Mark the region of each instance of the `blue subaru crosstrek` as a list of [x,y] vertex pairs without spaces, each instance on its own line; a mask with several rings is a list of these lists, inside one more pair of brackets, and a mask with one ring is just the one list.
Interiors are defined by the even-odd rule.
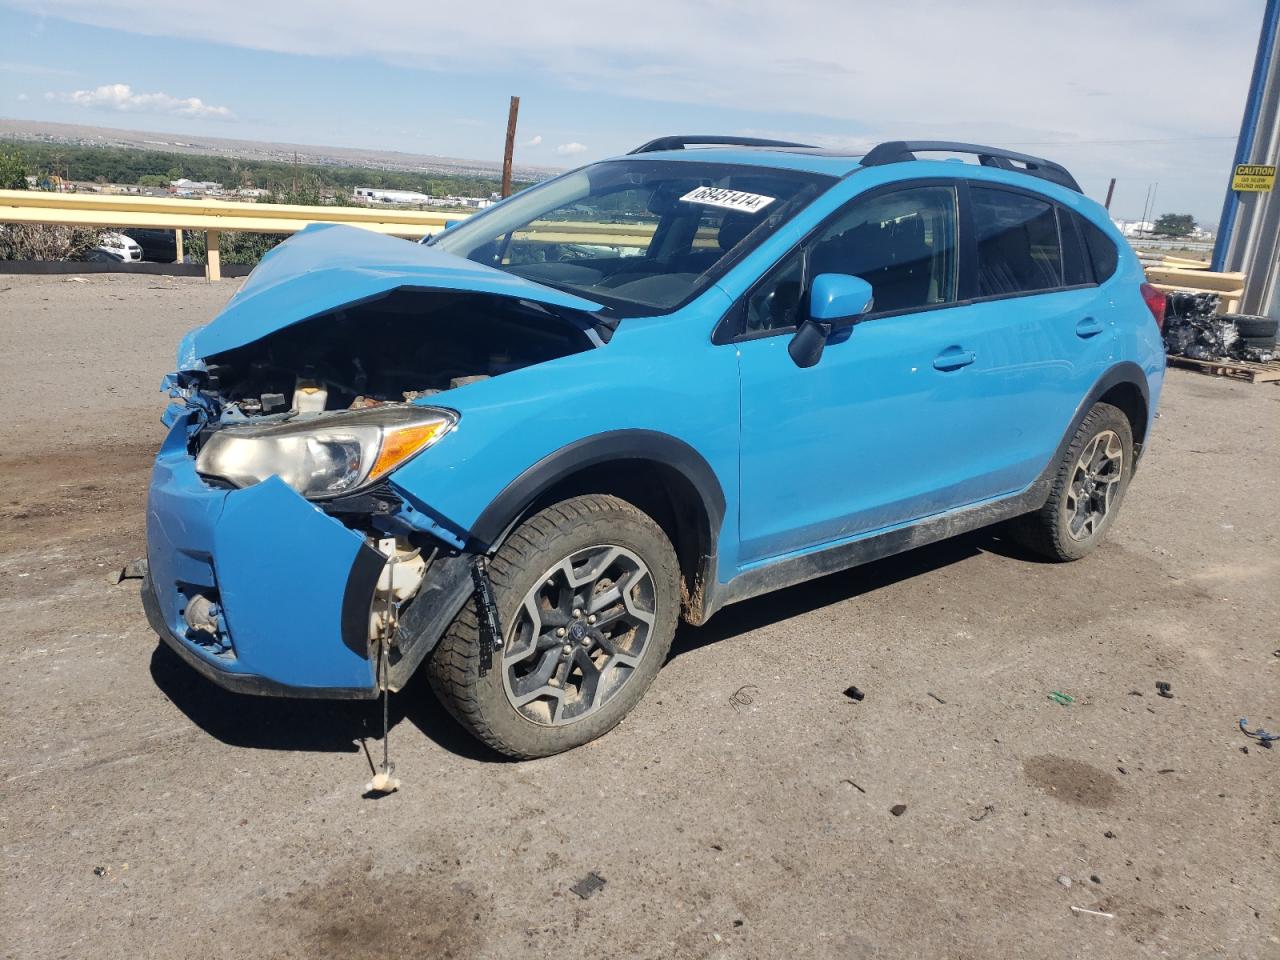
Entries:
[[724,605],[1000,521],[1027,547],[1058,561],[1084,557],[1108,534],[1149,434],[1165,367],[1160,330],[1164,302],[1102,210],[1057,163],[969,144],[892,142],[855,157],[784,142],[673,136],[530,188],[418,244],[345,226],[313,225],[270,252],[220,314],[182,342],[149,497],[144,605],[158,636],[195,669],[230,690],[281,696],[369,698],[400,689],[421,666],[456,719],[495,749],[520,758],[552,754],[601,736],[635,706],[665,660],[679,620],[700,625]]

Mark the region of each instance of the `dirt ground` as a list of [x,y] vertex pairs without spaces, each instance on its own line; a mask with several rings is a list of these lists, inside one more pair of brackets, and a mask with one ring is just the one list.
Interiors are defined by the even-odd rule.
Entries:
[[[1280,749],[1264,750],[1237,731],[1238,718],[1280,730],[1280,390],[1172,371],[1151,447],[1109,543],[1083,563],[1037,563],[985,532],[728,608],[703,629],[682,628],[671,660],[634,714],[600,742],[542,762],[508,763],[469,740],[420,687],[393,700],[392,750],[405,788],[381,801],[361,799],[379,715],[374,705],[246,699],[215,689],[158,646],[141,613],[136,582],[112,586],[107,575],[141,553],[148,460],[160,437],[158,384],[181,333],[208,318],[236,288],[232,280],[0,278],[0,840],[4,848],[0,948],[6,957],[384,957],[731,958],[1280,957]],[[569,888],[593,870],[607,883],[587,900]],[[842,695],[852,683],[867,694],[858,704]],[[1156,696],[1156,680],[1172,683],[1172,699]]]

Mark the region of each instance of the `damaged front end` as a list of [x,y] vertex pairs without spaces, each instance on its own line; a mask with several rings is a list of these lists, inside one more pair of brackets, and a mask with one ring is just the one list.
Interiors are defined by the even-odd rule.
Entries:
[[[411,244],[349,228],[312,228],[273,251],[219,317],[184,340],[177,371],[166,379],[172,402],[163,417],[171,429],[156,459],[148,508],[148,574],[142,593],[151,625],[184,660],[223,686],[246,693],[365,698],[403,686],[470,595],[469,534],[395,482],[397,469],[466,425],[451,401],[494,377],[603,345],[611,331],[592,314],[590,302]],[[321,272],[308,263],[336,260]]]

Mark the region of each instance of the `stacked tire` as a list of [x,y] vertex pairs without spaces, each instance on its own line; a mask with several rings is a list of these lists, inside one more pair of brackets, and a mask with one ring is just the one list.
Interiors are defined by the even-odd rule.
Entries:
[[1263,316],[1238,314],[1226,314],[1223,319],[1233,322],[1237,338],[1232,345],[1232,353],[1239,359],[1267,362],[1277,358],[1277,319]]

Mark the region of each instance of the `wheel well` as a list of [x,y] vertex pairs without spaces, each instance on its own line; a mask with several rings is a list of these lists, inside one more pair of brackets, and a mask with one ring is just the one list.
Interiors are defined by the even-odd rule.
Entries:
[[1135,455],[1140,454],[1144,442],[1148,421],[1148,408],[1146,399],[1137,385],[1126,381],[1111,386],[1097,401],[1112,405],[1124,412],[1130,423],[1134,439]]
[[646,459],[622,459],[592,465],[559,480],[541,493],[523,512],[522,519],[553,503],[575,496],[592,493],[613,495],[627,501],[646,513],[661,527],[674,546],[680,566],[682,611],[686,619],[696,624],[704,619],[704,586],[713,574],[713,533],[706,507],[695,485],[680,471],[666,464]]

